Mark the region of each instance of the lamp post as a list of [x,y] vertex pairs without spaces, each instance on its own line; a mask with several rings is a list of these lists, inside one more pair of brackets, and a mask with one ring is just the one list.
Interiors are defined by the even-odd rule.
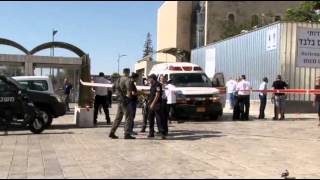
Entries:
[[123,55],[118,54],[118,61],[117,59],[118,65],[118,74],[120,74],[120,58],[128,55],[122,54]]
[[[54,42],[54,38],[55,36],[58,32],[58,30],[53,29],[52,32],[52,42]],[[54,56],[54,46],[52,46],[52,56]]]

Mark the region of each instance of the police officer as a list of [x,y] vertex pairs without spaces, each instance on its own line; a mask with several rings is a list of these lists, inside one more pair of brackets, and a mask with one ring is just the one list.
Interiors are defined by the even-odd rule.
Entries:
[[121,122],[123,118],[123,114],[125,116],[124,135],[124,139],[135,139],[135,137],[131,136],[130,130],[131,124],[128,109],[128,105],[129,101],[127,96],[129,91],[129,79],[130,69],[127,68],[123,70],[124,76],[119,78],[116,82],[114,86],[116,86],[114,88],[119,97],[119,103],[117,112],[115,120],[112,126],[111,133],[110,131],[109,137],[113,139],[118,139],[118,138],[115,134],[115,133]]
[[[98,87],[96,87],[95,90],[95,94],[96,94],[95,98],[94,107],[94,122],[95,126],[97,123],[98,111],[100,106],[102,106],[105,113],[106,119],[108,125],[111,124],[110,115],[109,117],[108,101],[107,103],[108,95],[108,88]],[[98,83],[107,84],[111,84],[111,82],[104,77],[104,73],[100,71],[99,76],[95,82]]]
[[[147,124],[148,120],[149,109],[148,105],[149,106],[148,104],[149,94],[148,97],[147,97],[144,99],[142,112],[143,118],[142,128],[140,132],[143,133],[147,132],[146,131]],[[150,86],[149,80],[147,79],[145,79],[144,84],[144,86]]]
[[166,136],[168,133],[168,127],[169,111],[168,100],[166,91],[168,90],[167,85],[168,85],[167,82],[167,78],[165,76],[161,75],[160,78],[160,84],[161,82],[163,92],[162,93],[162,112],[163,110],[162,117],[162,121],[161,123],[165,132]]
[[149,138],[153,138],[154,136],[154,129],[155,117],[157,122],[160,134],[162,139],[166,139],[165,131],[163,127],[162,120],[162,113],[163,111],[161,110],[162,98],[162,88],[161,84],[157,81],[157,76],[154,74],[153,74],[149,76],[150,84],[151,84],[149,100],[148,102],[149,108],[148,118],[149,122],[150,130],[148,137]]
[[138,74],[134,73],[132,73],[132,74],[129,81],[129,91],[128,98],[129,96],[128,110],[131,124],[130,128],[130,132],[132,135],[136,135],[138,134],[133,131],[134,127],[134,120],[136,115],[136,111],[138,102],[138,93],[137,88],[135,84],[139,76]]
[[148,104],[148,99],[146,99],[148,98],[144,99],[142,112],[143,118],[142,128],[140,132],[143,133],[147,132],[146,131],[147,124],[148,118],[149,109]]

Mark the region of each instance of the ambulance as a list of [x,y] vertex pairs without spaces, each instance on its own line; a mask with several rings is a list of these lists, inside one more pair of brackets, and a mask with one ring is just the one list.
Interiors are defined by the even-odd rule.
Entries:
[[213,120],[217,120],[223,113],[223,103],[220,98],[219,89],[215,88],[213,82],[209,79],[200,66],[190,63],[161,63],[153,66],[149,74],[149,75],[154,74],[159,78],[161,75],[165,76],[167,80],[171,80],[174,88],[172,89],[175,94],[176,100],[175,114],[176,118],[187,118],[191,116],[195,116],[208,117]]

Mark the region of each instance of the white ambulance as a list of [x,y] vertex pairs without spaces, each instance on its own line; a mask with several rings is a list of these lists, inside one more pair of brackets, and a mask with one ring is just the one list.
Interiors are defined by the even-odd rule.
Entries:
[[166,77],[166,79],[171,80],[174,88],[173,87],[176,97],[176,102],[175,115],[179,118],[185,118],[189,117],[193,115],[207,116],[214,120],[223,115],[223,106],[220,97],[219,90],[213,87],[213,82],[209,79],[200,66],[190,63],[162,63],[160,64],[154,65],[149,74],[149,75],[154,74],[158,76],[158,79],[162,75]]

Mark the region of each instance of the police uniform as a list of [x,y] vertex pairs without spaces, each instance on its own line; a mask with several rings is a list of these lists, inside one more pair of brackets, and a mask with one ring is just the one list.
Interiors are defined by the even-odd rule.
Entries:
[[148,104],[148,100],[147,98],[144,100],[142,112],[143,116],[143,119],[141,132],[145,132],[147,125],[148,117],[149,109]]
[[166,91],[168,90],[167,86],[166,84],[162,84],[162,91],[163,89],[162,96],[162,121],[161,123],[165,132],[165,134],[168,134],[168,127],[169,111],[168,100]]
[[130,119],[130,130],[131,134],[134,134],[133,130],[134,128],[134,120],[136,115],[136,111],[138,100],[138,99],[137,95],[132,95],[132,93],[137,93],[137,89],[135,83],[136,82],[132,79],[130,79],[129,84],[129,93],[130,93],[128,105],[128,111]]
[[156,93],[160,93],[160,96],[153,109],[149,108],[148,119],[150,128],[149,137],[154,137],[154,129],[155,117],[157,122],[160,134],[164,136],[165,136],[165,131],[163,127],[162,118],[162,112],[163,112],[161,107],[162,105],[162,86],[159,82],[155,82],[151,87],[150,90],[149,103],[149,107],[156,97]]
[[110,135],[114,135],[117,129],[121,123],[123,116],[125,116],[124,133],[125,137],[128,136],[130,136],[130,130],[131,124],[128,109],[128,98],[126,95],[128,94],[129,86],[129,81],[130,81],[129,77],[121,77],[116,83],[115,85],[115,89],[119,97],[119,104],[117,112],[116,117],[111,130]]

